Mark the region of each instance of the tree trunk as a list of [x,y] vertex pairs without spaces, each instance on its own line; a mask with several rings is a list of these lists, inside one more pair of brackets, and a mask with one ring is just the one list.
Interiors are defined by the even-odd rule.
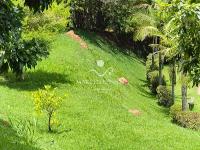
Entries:
[[[154,54],[156,50],[154,49],[156,48],[153,48],[152,57],[151,69],[153,70],[155,68],[154,64],[155,66],[155,61]],[[155,38],[153,36],[153,42],[155,45]]]
[[187,109],[187,87],[186,83],[183,83],[182,86],[182,111],[186,111]]
[[159,85],[162,85],[162,56],[160,51],[159,54]]
[[24,73],[22,72],[17,75],[17,80],[20,81],[24,81]]
[[48,126],[48,131],[51,132],[52,131],[51,127],[51,123],[52,113],[49,113]]
[[172,80],[171,78],[172,84],[172,92],[171,90],[172,94],[171,92],[172,96],[173,103],[175,100],[175,91],[176,77],[176,60],[174,57],[172,67]]
[[[162,69],[163,65],[162,67],[163,62],[162,61],[162,55],[158,48],[155,48],[155,51],[158,52],[159,58],[159,85],[160,85],[164,84],[162,82]],[[159,43],[158,38],[159,37],[155,37],[155,44],[158,44]]]

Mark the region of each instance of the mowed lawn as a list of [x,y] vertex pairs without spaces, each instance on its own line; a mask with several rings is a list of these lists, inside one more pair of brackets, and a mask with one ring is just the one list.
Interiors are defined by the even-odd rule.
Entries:
[[[85,40],[88,45],[88,49],[81,48],[80,43],[63,34],[59,35],[55,38],[53,43],[50,57],[42,62],[33,70],[27,70],[24,82],[16,82],[13,76],[9,74],[9,80],[5,79],[1,76],[0,85],[0,116],[1,122],[0,129],[1,133],[0,140],[0,150],[27,150],[31,149],[35,150],[39,149],[58,150],[86,150],[90,149],[99,150],[105,149],[122,150],[185,150],[191,150],[200,149],[200,132],[182,128],[172,123],[168,114],[168,110],[157,105],[156,98],[149,93],[148,89],[145,85],[145,66],[139,59],[134,56],[128,56],[119,52],[117,48],[107,43],[99,37],[94,34],[88,34],[80,32],[81,37]],[[58,95],[63,97],[67,94],[61,108],[57,113],[57,118],[60,122],[62,126],[57,127],[55,133],[47,133],[47,118],[44,116],[37,116],[34,111],[34,106],[31,94],[38,89],[45,85],[51,85],[56,88]],[[16,120],[30,120],[36,122],[37,131],[35,137],[39,139],[32,144],[26,144],[21,142],[23,139],[16,136],[16,131],[8,127],[3,123],[10,118]],[[119,77],[126,77],[129,81],[129,85],[123,85],[118,82]],[[128,111],[136,109],[142,114],[135,116]],[[101,67],[97,65],[96,60],[103,60],[105,64]]]

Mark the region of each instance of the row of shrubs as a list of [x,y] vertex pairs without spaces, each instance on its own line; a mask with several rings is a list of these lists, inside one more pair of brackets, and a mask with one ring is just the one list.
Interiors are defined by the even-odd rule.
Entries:
[[147,69],[146,75],[148,83],[148,85],[152,94],[157,95],[158,100],[158,104],[165,107],[170,108],[170,115],[172,118],[172,122],[182,127],[196,130],[200,130],[200,113],[196,112],[188,111],[182,111],[182,107],[179,103],[179,105],[175,104],[174,103],[172,96],[171,91],[166,85],[166,81],[164,75],[162,78],[162,85],[159,85],[159,74],[158,67],[159,69],[158,62],[158,57],[156,54],[154,57],[155,60],[153,61],[155,62],[152,66],[152,54],[149,54],[148,58],[147,56],[146,67],[146,71]]
[[146,68],[147,72],[146,73],[147,81],[149,88],[152,93],[152,94],[157,95],[158,99],[158,104],[165,107],[169,107],[173,105],[173,103],[174,103],[172,98],[171,91],[167,88],[166,84],[166,80],[164,75],[163,74],[162,81],[162,85],[159,85],[159,74],[158,67],[159,69],[158,62],[158,57],[155,53],[154,58],[154,63],[152,66],[152,54],[149,54],[147,58],[146,64]]

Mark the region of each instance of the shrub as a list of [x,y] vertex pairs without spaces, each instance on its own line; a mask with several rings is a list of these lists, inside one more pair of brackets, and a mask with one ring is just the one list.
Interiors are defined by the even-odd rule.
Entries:
[[22,80],[24,79],[23,74],[24,70],[28,68],[28,69],[35,68],[38,62],[39,60],[40,62],[43,58],[47,58],[49,54],[49,46],[47,42],[47,41],[39,39],[33,39],[31,40],[26,40],[28,41],[22,40],[24,41],[18,41],[14,44],[17,44],[13,46],[12,49],[7,49],[1,53],[0,58],[1,56],[0,65],[0,71],[1,73],[5,73],[8,72],[9,67],[15,75],[16,75],[17,79]]
[[165,107],[171,107],[174,103],[173,99],[172,98],[171,91],[169,89],[168,90],[166,86],[158,86],[156,92],[157,90],[158,104]]
[[27,12],[27,16],[25,20],[24,25],[27,31],[26,32],[32,31],[30,32],[38,31],[45,32],[43,31],[54,32],[64,32],[66,29],[69,22],[70,10],[64,3],[60,3],[59,5],[54,2],[50,8],[41,13],[34,13],[28,10],[25,12]]
[[50,132],[52,131],[52,127],[51,125],[55,122],[51,119],[55,116],[55,112],[60,108],[62,102],[62,98],[57,96],[54,90],[51,86],[45,86],[45,89],[41,89],[34,93],[33,93],[35,108],[36,112],[40,113],[42,112],[47,114],[48,118],[48,131]]
[[[154,57],[155,61],[154,59],[154,65],[152,65],[152,53],[151,53],[147,56],[146,65],[146,71],[147,75],[148,73],[159,69],[159,63],[157,55],[155,53]],[[153,66],[155,67],[152,67]]]
[[181,105],[176,105],[172,106],[170,110],[170,114],[172,117],[172,121],[180,126],[185,127],[183,128],[188,128],[196,130],[199,130],[200,128],[200,113],[196,112],[191,112],[187,111],[183,112],[181,109]]
[[[150,89],[153,94],[157,94],[157,91],[156,90],[159,85],[159,72],[157,71],[152,71],[154,72],[149,72],[148,75],[148,80],[149,78],[148,82],[149,86]],[[162,85],[166,85],[165,77],[163,75],[162,80]]]
[[178,104],[173,105],[170,109],[170,114],[172,117],[176,115],[177,113],[182,111],[182,106]]

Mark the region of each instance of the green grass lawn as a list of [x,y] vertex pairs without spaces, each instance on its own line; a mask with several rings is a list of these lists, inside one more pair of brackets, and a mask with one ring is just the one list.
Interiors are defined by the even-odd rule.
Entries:
[[[79,43],[64,35],[58,35],[55,39],[52,48],[51,54],[49,58],[39,63],[35,70],[27,71],[26,76],[26,80],[22,82],[16,82],[13,76],[9,74],[9,80],[6,80],[2,77],[0,81],[0,104],[1,108],[0,113],[0,118],[3,122],[9,118],[14,118],[18,120],[37,120],[37,131],[35,136],[40,139],[33,144],[25,144],[22,138],[18,137],[15,130],[5,126],[5,123],[0,123],[0,129],[1,133],[0,140],[0,150],[27,150],[31,149],[66,150],[110,149],[117,150],[127,149],[142,150],[178,150],[199,149],[200,145],[199,141],[200,137],[200,133],[192,130],[182,128],[172,123],[168,114],[168,110],[157,105],[156,98],[149,93],[148,89],[145,85],[145,66],[140,60],[133,56],[128,56],[119,52],[117,48],[107,43],[97,36],[93,34],[88,34],[80,32],[90,48],[86,49],[81,48]],[[63,104],[56,117],[60,120],[61,126],[57,128],[56,133],[47,133],[47,118],[44,116],[37,116],[34,112],[34,107],[31,93],[47,84],[58,88],[56,90],[61,97],[68,93],[68,97],[64,99]],[[118,83],[118,77],[126,77],[129,81],[129,85],[123,85]],[[129,113],[129,109],[138,109],[142,114],[136,117]],[[105,64],[104,67],[98,67],[95,60],[104,60]],[[103,76],[97,76],[94,70],[101,74],[108,72]]]

